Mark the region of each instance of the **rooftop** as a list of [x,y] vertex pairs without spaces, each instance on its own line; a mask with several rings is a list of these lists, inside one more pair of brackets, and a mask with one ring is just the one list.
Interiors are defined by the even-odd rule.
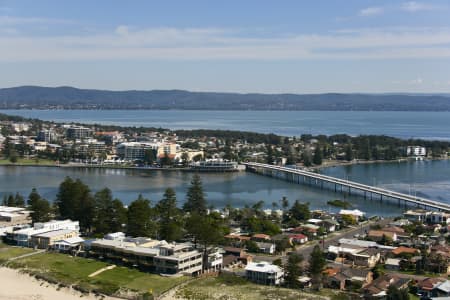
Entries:
[[247,271],[259,272],[264,273],[278,273],[282,272],[281,268],[276,265],[271,264],[268,262],[263,261],[261,262],[252,262],[247,265],[245,269]]

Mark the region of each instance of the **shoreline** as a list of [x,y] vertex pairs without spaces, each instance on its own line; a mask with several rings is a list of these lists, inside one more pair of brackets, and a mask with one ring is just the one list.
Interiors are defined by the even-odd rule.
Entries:
[[[100,165],[78,164],[74,163],[70,164],[59,164],[55,162],[54,164],[46,163],[45,164],[39,163],[0,163],[0,167],[3,166],[11,167],[15,166],[20,167],[45,167],[70,168],[115,169],[147,171],[169,171],[192,172],[200,172],[205,173],[212,172],[217,173],[240,172],[244,172],[245,168],[217,170],[198,169],[178,167],[170,168],[141,167],[131,166],[109,165]],[[306,170],[313,171],[319,171],[323,169],[346,166],[370,164],[385,164],[400,163],[412,161],[417,161],[410,158],[401,158],[394,160],[366,160],[340,161],[334,160],[326,161],[325,159],[323,164],[318,166],[304,167]],[[449,158],[425,158],[420,161],[437,161],[450,160],[450,156]],[[242,164],[238,165],[242,167]]]
[[72,288],[65,287],[61,287],[57,284],[53,284],[41,279],[38,279],[25,271],[20,269],[12,269],[4,266],[0,266],[0,277],[2,282],[2,286],[0,290],[0,300],[10,300],[14,299],[21,300],[26,300],[30,299],[35,300],[57,300],[61,299],[74,300],[82,298],[89,300],[96,300],[100,299],[109,300],[120,299],[104,295],[98,295],[82,293]]

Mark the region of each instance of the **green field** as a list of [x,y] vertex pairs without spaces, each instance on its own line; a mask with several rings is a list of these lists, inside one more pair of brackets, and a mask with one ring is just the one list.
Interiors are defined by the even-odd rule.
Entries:
[[4,244],[0,242],[0,264],[5,263],[8,259],[20,256],[28,253],[33,252],[33,249],[28,248],[14,247],[9,246]]
[[104,262],[61,254],[55,253],[42,253],[13,261],[8,263],[9,267],[25,269],[32,274],[37,275],[46,280],[54,283],[58,283],[66,286],[73,285],[84,291],[91,291],[98,292],[110,295],[117,293],[119,289],[122,291],[126,290],[135,292],[139,294],[148,293],[155,295],[159,295],[169,289],[183,282],[187,281],[190,277],[184,277],[170,278],[148,273],[141,272],[137,270],[123,267],[117,267],[111,270],[108,270],[94,277],[87,277],[92,273],[110,265]]
[[46,165],[50,165],[52,166],[56,164],[56,162],[52,160],[44,159],[31,159],[19,158],[18,157],[17,162],[13,163],[8,159],[0,159],[0,165],[41,165],[45,166]]
[[178,289],[175,295],[176,299],[185,300],[220,300],[224,299],[247,300],[268,300],[275,299],[282,300],[313,299],[317,300],[328,299],[333,299],[339,295],[339,291],[323,290],[318,294],[309,293],[298,290],[253,284],[248,282],[243,279],[233,279],[229,276],[215,278],[207,278],[195,280]]

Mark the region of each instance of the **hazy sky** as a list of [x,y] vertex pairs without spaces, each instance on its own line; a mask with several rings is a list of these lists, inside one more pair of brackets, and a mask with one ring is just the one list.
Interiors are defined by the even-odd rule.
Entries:
[[211,91],[320,93],[325,92],[450,92],[450,1],[431,1],[297,0],[290,1],[238,0],[123,1],[107,0],[0,0],[0,88],[22,85],[69,86],[118,90],[127,89],[178,89]]

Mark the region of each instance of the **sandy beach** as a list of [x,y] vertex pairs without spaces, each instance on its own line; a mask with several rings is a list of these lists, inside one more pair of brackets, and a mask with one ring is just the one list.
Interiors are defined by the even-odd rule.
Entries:
[[[21,273],[17,270],[1,267],[0,268],[0,300],[58,300],[62,299],[69,300],[81,299],[101,299],[100,297],[96,297],[93,295],[83,295],[76,291],[66,288],[62,288],[58,290],[56,286],[44,281],[38,280],[26,274]],[[116,298],[106,297],[102,299],[114,299]]]

